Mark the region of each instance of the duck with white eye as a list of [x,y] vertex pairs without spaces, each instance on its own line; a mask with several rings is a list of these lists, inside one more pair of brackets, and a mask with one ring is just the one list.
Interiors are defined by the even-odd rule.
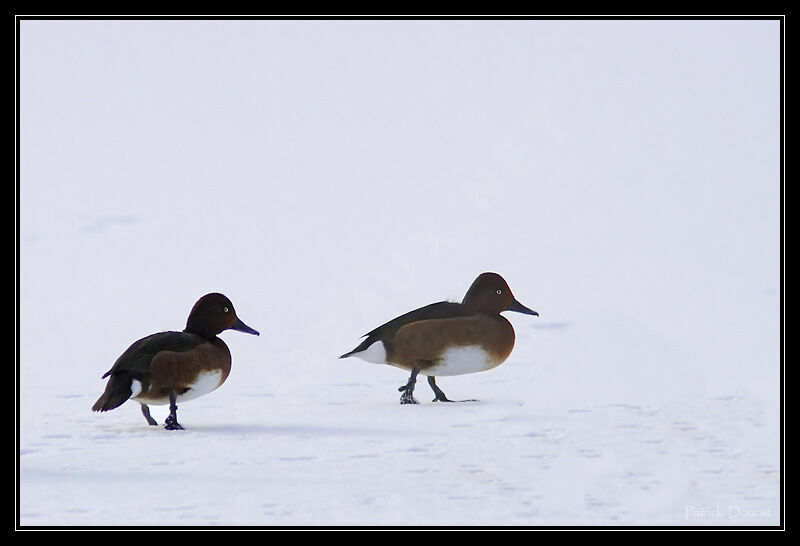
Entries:
[[436,384],[435,377],[470,374],[491,369],[505,361],[512,351],[515,340],[514,330],[510,322],[499,313],[513,311],[538,317],[538,313],[524,306],[515,299],[504,279],[498,274],[489,272],[479,275],[470,287],[461,303],[442,301],[413,310],[391,320],[363,335],[364,340],[354,349],[339,358],[356,357],[371,363],[391,365],[411,372],[408,382],[399,389],[403,393],[400,404],[415,404],[413,393],[417,375],[425,375],[436,397],[434,401],[450,401]]

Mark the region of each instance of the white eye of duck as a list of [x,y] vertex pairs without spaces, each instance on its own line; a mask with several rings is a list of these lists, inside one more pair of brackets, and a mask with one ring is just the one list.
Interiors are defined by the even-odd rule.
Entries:
[[500,295],[502,291],[499,289],[497,291],[496,289],[496,294]]
[[225,313],[229,312],[229,308],[228,307],[224,307],[223,310]]

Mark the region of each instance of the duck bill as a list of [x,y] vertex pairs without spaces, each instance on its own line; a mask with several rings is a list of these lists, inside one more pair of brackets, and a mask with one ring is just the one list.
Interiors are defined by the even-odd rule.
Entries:
[[514,299],[506,310],[536,316],[540,315],[535,311],[534,311],[523,305],[515,299]]
[[258,336],[260,335],[258,331],[248,326],[244,323],[237,317],[236,321],[230,328],[230,329]]

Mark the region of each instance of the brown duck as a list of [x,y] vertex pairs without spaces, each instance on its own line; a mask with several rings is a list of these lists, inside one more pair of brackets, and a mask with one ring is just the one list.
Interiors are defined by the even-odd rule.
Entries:
[[372,363],[389,364],[412,372],[409,381],[399,389],[402,393],[401,404],[416,404],[413,394],[417,374],[425,375],[435,395],[434,401],[451,402],[436,384],[435,376],[461,375],[492,369],[505,361],[513,349],[515,338],[513,327],[500,313],[504,311],[513,311],[538,316],[538,313],[524,306],[516,300],[504,279],[496,273],[482,273],[472,284],[461,303],[443,301],[425,306],[400,316],[365,334],[366,339],[357,347],[339,358],[355,356]]
[[101,377],[109,379],[104,392],[92,407],[93,411],[105,412],[117,408],[130,398],[141,404],[141,410],[149,425],[156,426],[157,422],[151,417],[148,405],[170,405],[170,413],[165,422],[165,428],[169,430],[180,430],[184,428],[177,422],[177,402],[191,400],[215,390],[227,379],[231,368],[231,357],[228,346],[216,335],[225,330],[231,329],[259,336],[257,331],[244,324],[238,317],[230,300],[222,294],[212,293],[201,297],[191,310],[185,329],[181,332],[170,331],[153,334],[135,342],[119,357],[111,369]]

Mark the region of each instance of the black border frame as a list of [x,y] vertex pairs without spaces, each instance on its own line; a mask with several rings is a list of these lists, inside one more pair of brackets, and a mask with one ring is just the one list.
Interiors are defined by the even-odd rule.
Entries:
[[[15,23],[15,255],[15,384],[15,525],[8,534],[24,531],[51,530],[300,530],[563,530],[684,530],[698,531],[721,530],[768,530],[789,531],[785,519],[785,486],[784,451],[785,413],[784,260],[785,234],[784,200],[785,188],[785,27],[789,9],[781,8],[782,13],[774,15],[580,15],[460,15],[453,16],[413,15],[198,15],[24,15],[11,13]],[[314,525],[290,526],[276,525],[254,526],[135,526],[22,526],[20,520],[20,404],[20,334],[19,330],[20,310],[20,140],[20,39],[21,22],[28,20],[166,20],[173,21],[210,20],[313,20],[322,21],[345,20],[426,20],[437,21],[470,20],[502,21],[507,20],[662,20],[779,20],[779,125],[780,189],[779,226],[780,254],[779,265],[780,287],[780,389],[779,452],[780,522],[778,526],[734,525],[661,526],[643,525],[605,525],[455,526],[320,526]]]

